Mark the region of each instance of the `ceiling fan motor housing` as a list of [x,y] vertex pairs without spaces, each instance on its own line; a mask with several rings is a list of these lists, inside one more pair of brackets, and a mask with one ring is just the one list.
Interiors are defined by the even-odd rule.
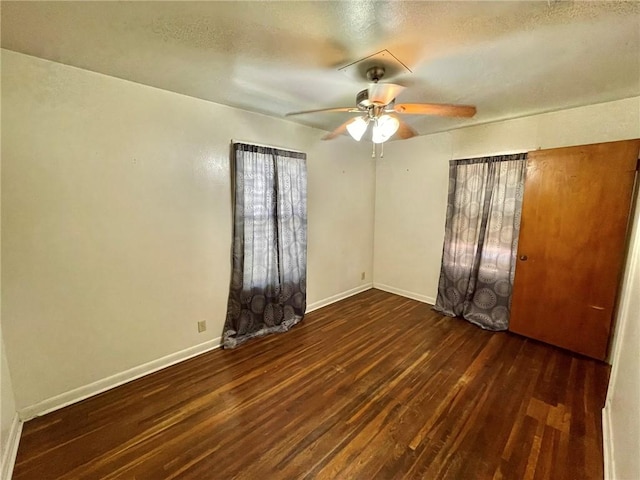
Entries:
[[357,93],[356,100],[356,106],[360,109],[365,110],[369,109],[367,108],[373,104],[369,101],[368,93],[368,89],[365,89]]
[[389,104],[385,105],[377,104],[369,100],[369,89],[364,89],[359,92],[356,96],[356,104],[357,108],[361,110],[366,111],[374,107],[380,107],[393,108],[393,104],[395,103],[395,99],[390,102]]

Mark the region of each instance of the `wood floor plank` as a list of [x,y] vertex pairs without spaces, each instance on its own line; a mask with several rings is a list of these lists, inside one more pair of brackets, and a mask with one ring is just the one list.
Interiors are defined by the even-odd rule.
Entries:
[[53,413],[25,423],[13,478],[17,480],[75,479],[329,479],[603,479],[601,409],[604,405],[609,369],[605,364],[511,334],[484,331],[462,320],[439,316],[425,304],[374,289],[313,312],[290,332],[254,340],[237,349],[209,352]]

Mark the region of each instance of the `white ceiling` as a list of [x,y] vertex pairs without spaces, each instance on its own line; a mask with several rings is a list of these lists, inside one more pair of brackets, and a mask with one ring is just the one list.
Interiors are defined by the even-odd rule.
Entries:
[[[359,82],[337,69],[386,48],[412,71],[387,80],[407,86],[397,102],[459,103],[476,105],[479,111],[474,118],[404,117],[420,134],[640,95],[640,2],[551,1],[527,2],[406,2],[402,1],[194,2],[1,2],[2,47],[19,52],[196,97],[280,118],[290,111],[355,105],[355,94],[367,85],[365,81]],[[350,116],[344,113],[315,113],[288,119],[330,131]]]

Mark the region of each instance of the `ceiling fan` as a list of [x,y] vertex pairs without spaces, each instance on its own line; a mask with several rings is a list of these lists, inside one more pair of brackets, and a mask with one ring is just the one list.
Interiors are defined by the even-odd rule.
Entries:
[[367,89],[361,91],[356,95],[356,107],[339,107],[286,113],[287,116],[324,112],[340,112],[357,113],[360,114],[348,120],[331,132],[324,136],[322,140],[329,140],[348,132],[356,141],[360,141],[367,131],[371,129],[371,139],[374,145],[384,143],[395,134],[401,139],[409,139],[418,133],[395,114],[426,115],[434,115],[454,117],[474,117],[477,107],[468,105],[433,104],[429,103],[416,103],[396,104],[395,99],[406,87],[391,83],[379,83],[385,73],[384,67],[378,66],[373,66],[366,71],[366,77],[371,83]]

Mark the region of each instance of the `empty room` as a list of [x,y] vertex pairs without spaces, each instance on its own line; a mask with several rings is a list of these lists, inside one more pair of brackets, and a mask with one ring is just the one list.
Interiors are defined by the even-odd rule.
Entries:
[[317,1],[1,1],[1,159],[0,472],[2,480],[93,479],[342,479],[549,479],[640,480],[640,222],[637,180],[640,149],[640,2],[524,1],[501,2]]

